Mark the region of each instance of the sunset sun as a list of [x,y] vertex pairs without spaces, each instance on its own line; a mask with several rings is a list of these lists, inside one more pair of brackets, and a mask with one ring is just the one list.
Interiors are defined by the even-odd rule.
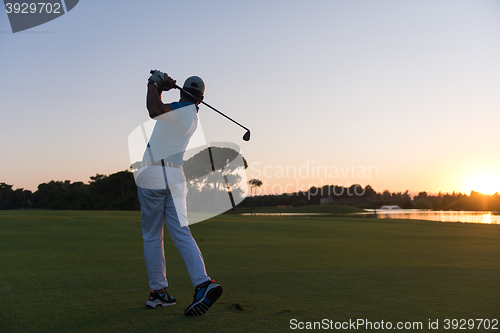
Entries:
[[500,180],[498,176],[494,174],[490,173],[479,173],[472,176],[465,182],[464,186],[464,190],[466,193],[472,191],[480,192],[484,194],[493,194],[500,191]]

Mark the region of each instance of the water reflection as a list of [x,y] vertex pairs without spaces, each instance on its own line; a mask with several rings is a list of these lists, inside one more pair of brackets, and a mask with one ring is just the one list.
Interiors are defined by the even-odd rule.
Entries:
[[378,210],[367,209],[366,212],[358,214],[379,218],[407,219],[426,220],[445,222],[458,222],[473,223],[496,224],[500,224],[500,215],[494,215],[490,212],[464,211],[434,211],[428,210],[406,209]]
[[[405,219],[426,220],[442,222],[455,222],[472,223],[495,224],[500,224],[500,215],[494,215],[490,212],[462,211],[437,211],[413,209],[394,209],[380,210],[366,209],[365,212],[360,213],[348,214],[346,215],[358,216],[362,216],[380,218]],[[335,216],[335,214],[325,213],[240,213],[239,215],[279,216],[316,216],[320,215],[327,216]]]
[[330,213],[241,213],[238,215],[251,216],[249,215],[266,216],[309,216],[328,215],[334,215]]

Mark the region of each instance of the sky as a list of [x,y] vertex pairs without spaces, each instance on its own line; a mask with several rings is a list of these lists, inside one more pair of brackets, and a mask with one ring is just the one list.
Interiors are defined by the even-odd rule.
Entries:
[[[38,184],[55,180],[86,181],[95,174],[110,174],[130,168],[127,138],[134,129],[149,119],[145,104],[147,78],[151,69],[161,70],[181,83],[189,76],[198,75],[206,82],[205,101],[250,129],[253,137],[247,143],[241,139],[245,131],[204,106],[200,108],[199,116],[207,141],[236,143],[248,162],[247,179],[257,178],[263,181],[259,194],[291,192],[324,185],[370,185],[377,191],[405,192],[500,191],[500,61],[500,2],[495,0],[343,1],[167,1],[163,0],[131,1],[81,0],[75,8],[59,18],[23,32],[12,33],[6,13],[0,12],[0,182],[35,191]],[[178,100],[178,90],[163,93],[164,103]]]

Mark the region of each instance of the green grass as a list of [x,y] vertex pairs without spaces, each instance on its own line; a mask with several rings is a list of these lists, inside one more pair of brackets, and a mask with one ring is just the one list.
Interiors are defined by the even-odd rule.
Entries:
[[[183,261],[167,235],[165,245],[170,293],[178,298],[178,305],[152,310],[144,306],[149,290],[142,249],[139,212],[29,211],[0,211],[0,332],[282,332],[289,331],[290,319],[294,318],[300,321],[319,321],[326,318],[336,321],[346,321],[361,318],[373,321],[420,321],[424,323],[424,333],[429,319],[461,318],[499,318],[500,280],[500,226],[422,221],[335,217],[277,217],[224,215],[192,226],[192,231],[204,255],[208,273],[224,287],[224,294],[205,316],[195,318],[183,317],[183,310],[191,303],[193,290]],[[234,303],[240,305],[244,311],[235,309]]]
[[344,205],[305,205],[307,206],[289,207],[278,207],[274,206],[264,207],[257,207],[253,208],[247,207],[237,207],[231,210],[229,213],[313,213],[332,214],[336,214],[341,215],[362,212],[365,210],[352,206]]

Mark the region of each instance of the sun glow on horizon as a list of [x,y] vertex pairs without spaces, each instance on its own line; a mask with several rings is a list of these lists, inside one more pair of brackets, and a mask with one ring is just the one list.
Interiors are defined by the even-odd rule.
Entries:
[[500,191],[500,180],[498,175],[492,173],[486,172],[481,172],[483,173],[478,173],[472,176],[465,181],[462,187],[462,191],[466,193],[470,193],[472,191],[478,192],[489,195],[494,194]]

